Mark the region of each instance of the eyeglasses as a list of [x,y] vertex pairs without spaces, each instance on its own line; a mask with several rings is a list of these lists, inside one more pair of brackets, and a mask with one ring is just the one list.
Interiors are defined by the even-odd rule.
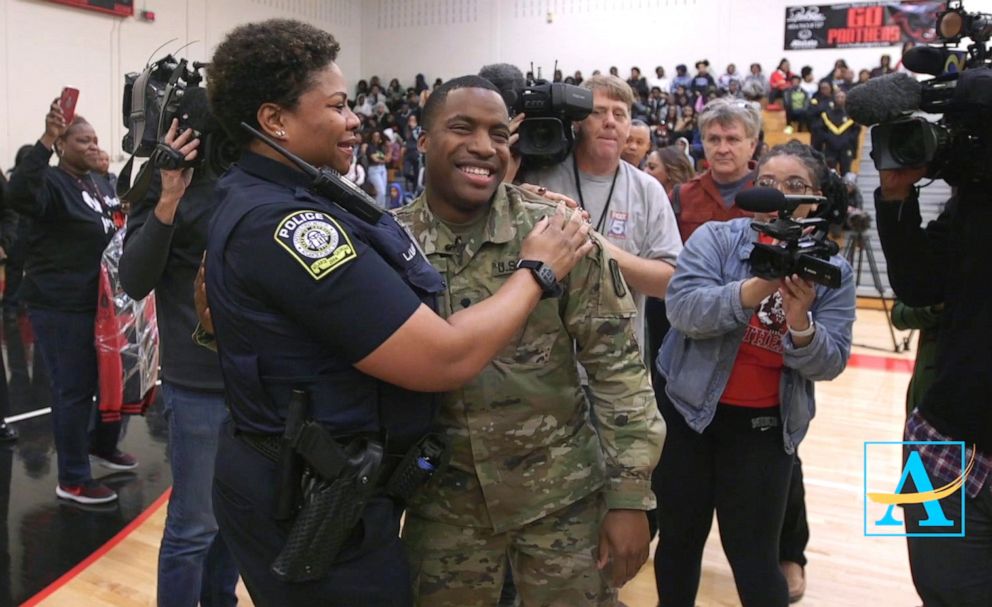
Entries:
[[801,195],[810,192],[814,189],[813,186],[807,183],[800,178],[792,178],[782,182],[770,177],[759,177],[754,184],[758,187],[778,189],[788,195]]

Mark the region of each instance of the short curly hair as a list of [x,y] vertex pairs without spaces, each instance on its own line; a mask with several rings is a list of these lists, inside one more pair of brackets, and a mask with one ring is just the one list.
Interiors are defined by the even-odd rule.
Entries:
[[315,73],[325,68],[336,59],[340,46],[331,34],[300,21],[281,19],[274,19],[240,26],[230,32],[216,49],[208,69],[208,95],[211,110],[227,133],[234,141],[243,146],[251,141],[252,136],[239,126],[242,121],[258,128],[257,112],[262,103],[272,102],[289,109],[296,108],[300,98],[310,87]]

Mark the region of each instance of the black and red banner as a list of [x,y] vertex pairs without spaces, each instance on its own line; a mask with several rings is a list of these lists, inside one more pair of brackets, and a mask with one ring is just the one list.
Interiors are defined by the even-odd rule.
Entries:
[[927,43],[934,40],[937,15],[945,9],[945,1],[905,1],[901,2],[875,2],[786,7],[784,50],[801,50],[885,46],[899,45],[905,42]]

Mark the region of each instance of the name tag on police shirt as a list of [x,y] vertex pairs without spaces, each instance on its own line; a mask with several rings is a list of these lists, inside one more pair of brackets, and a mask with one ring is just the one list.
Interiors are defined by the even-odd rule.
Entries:
[[328,275],[344,264],[356,258],[357,254],[348,236],[334,219],[322,212],[309,210],[301,210],[288,215],[278,224],[274,236],[275,240],[295,259],[301,264],[314,279],[319,280]]

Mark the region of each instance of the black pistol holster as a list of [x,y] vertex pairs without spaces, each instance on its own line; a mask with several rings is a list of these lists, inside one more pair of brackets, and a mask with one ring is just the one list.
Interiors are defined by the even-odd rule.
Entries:
[[287,520],[295,516],[287,541],[271,568],[278,579],[289,582],[311,581],[325,576],[360,519],[366,503],[375,491],[383,460],[383,446],[378,442],[364,438],[356,438],[343,447],[319,424],[305,420],[308,405],[306,393],[294,389],[279,455],[279,487],[274,515],[278,519]]

